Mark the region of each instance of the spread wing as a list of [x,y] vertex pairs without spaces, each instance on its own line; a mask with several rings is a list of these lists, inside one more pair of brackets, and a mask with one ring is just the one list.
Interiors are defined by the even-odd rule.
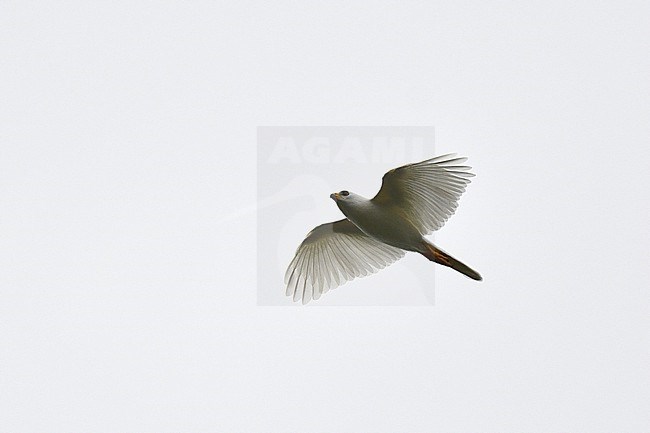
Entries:
[[381,189],[372,200],[379,205],[399,208],[410,221],[417,227],[421,234],[426,235],[442,227],[450,216],[454,213],[458,205],[458,201],[470,180],[475,175],[468,171],[472,167],[461,165],[468,159],[463,157],[457,157],[453,154],[448,154],[420,162],[407,165],[390,170],[383,176]]
[[285,275],[286,291],[287,296],[292,296],[294,301],[302,299],[303,305],[313,299],[319,299],[322,294],[355,278],[369,275],[393,263],[404,256],[405,252],[400,249],[384,244],[366,235],[347,219],[323,224],[313,229],[307,236],[298,248],[294,258],[289,265]]

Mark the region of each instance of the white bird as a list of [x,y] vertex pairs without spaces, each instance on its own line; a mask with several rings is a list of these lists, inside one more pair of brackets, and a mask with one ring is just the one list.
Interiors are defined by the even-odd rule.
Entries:
[[435,246],[424,237],[441,228],[457,208],[459,199],[473,175],[469,171],[472,167],[461,165],[468,159],[449,154],[392,169],[383,176],[381,188],[374,198],[369,199],[345,190],[329,195],[347,218],[318,226],[309,233],[299,247],[285,274],[286,294],[295,301],[302,300],[303,305],[313,299],[319,299],[322,294],[355,278],[372,274],[402,258],[406,251],[417,252],[434,262],[451,268],[475,280],[483,280],[478,273]]

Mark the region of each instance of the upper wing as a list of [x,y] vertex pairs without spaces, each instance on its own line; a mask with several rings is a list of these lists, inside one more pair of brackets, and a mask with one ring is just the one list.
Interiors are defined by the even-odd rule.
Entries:
[[366,235],[347,219],[320,225],[313,229],[307,236],[298,248],[294,258],[289,265],[285,275],[286,291],[287,296],[293,296],[294,302],[301,298],[304,305],[312,299],[319,299],[322,294],[355,278],[365,276],[374,273],[398,260],[406,254],[403,250],[384,244]]
[[460,165],[468,158],[455,158],[453,154],[448,154],[420,162],[407,165],[391,170],[384,175],[382,181],[382,187],[372,201],[383,206],[395,206],[402,210],[405,216],[414,224],[421,234],[426,235],[442,227],[447,220],[455,211],[458,205],[458,201],[470,180],[475,175],[468,171],[472,167]]

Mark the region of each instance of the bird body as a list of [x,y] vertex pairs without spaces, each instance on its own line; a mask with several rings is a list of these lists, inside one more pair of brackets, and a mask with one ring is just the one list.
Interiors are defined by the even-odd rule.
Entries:
[[346,218],[342,220],[323,224],[313,229],[306,237],[299,247],[285,274],[286,294],[305,303],[350,280],[374,273],[400,259],[408,251],[420,253],[431,261],[451,268],[475,280],[482,280],[480,274],[432,244],[425,236],[442,227],[447,220],[456,210],[459,199],[473,175],[468,166],[461,165],[467,158],[457,158],[452,155],[444,155],[393,169],[383,176],[381,189],[374,198],[369,199],[345,190],[330,195]]
[[422,252],[427,251],[422,245],[424,239],[417,228],[413,224],[398,208],[394,209],[385,206],[381,206],[369,199],[350,192],[346,200],[336,199],[337,205],[343,214],[365,234],[384,243],[407,251]]

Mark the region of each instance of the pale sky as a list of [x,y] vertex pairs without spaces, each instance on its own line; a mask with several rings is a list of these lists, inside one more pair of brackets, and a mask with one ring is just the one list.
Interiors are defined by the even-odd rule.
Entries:
[[[645,432],[650,424],[647,406],[650,397],[649,193],[650,77],[648,2],[418,2],[7,2],[0,3],[0,407],[0,432],[355,432]],[[277,232],[258,230],[256,210],[261,204],[257,186],[258,126],[433,126],[436,154],[455,152],[468,157],[476,176],[435,243],[481,272],[481,284],[408,254],[404,263],[335,290],[322,300],[329,307],[259,307],[258,293],[283,293],[283,281],[258,282],[258,241]],[[387,166],[374,164],[352,173],[334,165],[326,176],[296,179],[283,193],[297,209],[292,219],[276,221],[281,230],[277,255],[267,258],[283,264],[312,226],[341,217],[328,193],[345,188],[372,197]],[[435,306],[414,299],[414,281],[435,285]],[[363,301],[381,292],[390,306],[372,306]]]

